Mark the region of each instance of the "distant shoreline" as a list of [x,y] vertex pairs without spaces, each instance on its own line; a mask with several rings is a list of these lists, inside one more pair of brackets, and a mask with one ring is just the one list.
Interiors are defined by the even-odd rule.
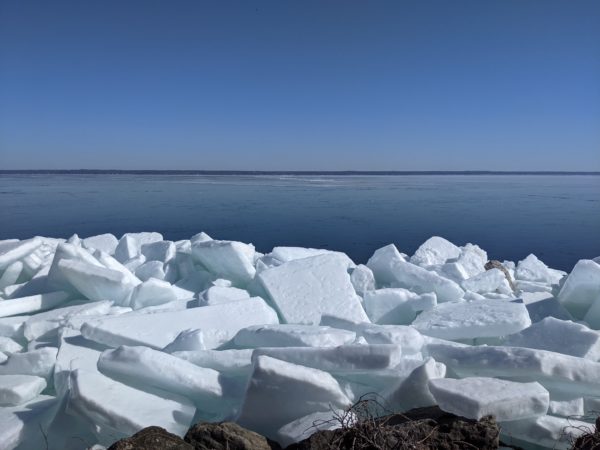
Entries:
[[482,171],[368,171],[268,171],[236,170],[152,170],[82,169],[74,170],[59,169],[55,170],[0,170],[0,175],[36,175],[52,174],[71,175],[291,175],[312,175],[343,176],[363,175],[370,176],[409,175],[562,175],[566,176],[575,175],[587,175],[596,176],[600,175],[600,171]]

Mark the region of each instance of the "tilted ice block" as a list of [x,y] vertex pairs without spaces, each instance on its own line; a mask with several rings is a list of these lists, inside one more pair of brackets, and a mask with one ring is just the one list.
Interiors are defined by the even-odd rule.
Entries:
[[465,270],[469,278],[485,271],[485,265],[488,260],[488,256],[486,252],[478,246],[469,243],[461,248],[461,253],[456,262]]
[[151,278],[154,278],[162,280],[165,278],[164,263],[160,261],[148,261],[138,266],[135,270],[135,274],[141,281],[145,281]]
[[345,345],[336,347],[296,347],[274,348],[259,348],[254,351],[253,358],[264,355],[292,363],[335,373],[342,373],[350,371],[369,369],[371,370],[391,368],[399,364],[402,359],[401,347],[397,345]]
[[163,348],[163,351],[167,353],[172,353],[182,351],[192,351],[205,350],[204,337],[202,330],[198,329],[191,329],[183,331],[169,344]]
[[573,316],[578,319],[583,319],[593,303],[600,302],[600,264],[590,260],[580,260],[575,266],[566,279],[558,295],[558,299]]
[[442,277],[435,273],[418,266],[411,263],[400,261],[393,261],[391,268],[395,280],[392,283],[392,287],[401,287],[412,291],[418,294],[433,292],[436,294],[438,302],[446,302],[460,299],[464,294],[463,290],[458,284],[451,280]]
[[208,234],[204,232],[200,232],[191,237],[190,240],[192,245],[196,242],[205,242],[213,240]]
[[572,392],[581,395],[600,395],[600,363],[581,358],[543,350],[516,347],[484,346],[473,347],[469,346],[457,347],[444,344],[429,344],[426,351],[437,360],[443,362],[459,376],[480,376],[508,378],[520,381],[537,381],[550,390],[558,389],[562,392]]
[[101,301],[99,302],[77,304],[54,309],[46,312],[36,314],[27,319],[23,326],[23,333],[25,338],[29,341],[37,339],[49,332],[55,331],[60,327],[65,325],[69,319],[76,317],[82,317],[108,314],[113,302],[107,301]]
[[241,350],[233,349],[227,350],[211,350],[189,351],[182,351],[174,352],[173,355],[190,362],[198,366],[213,369],[228,375],[249,375],[252,368],[252,355],[254,350],[250,349],[243,349]]
[[428,358],[411,372],[406,378],[401,378],[397,382],[382,393],[382,397],[386,399],[386,402],[391,410],[396,411],[406,411],[415,408],[431,406],[436,404],[435,400],[430,391],[429,386],[429,381],[433,379],[442,378],[446,376],[446,366],[436,361],[432,358]]
[[257,325],[245,328],[239,331],[236,335],[233,340],[236,346],[243,348],[272,347],[333,347],[352,343],[356,337],[356,333],[350,331],[333,328],[325,326],[305,325],[273,324],[275,325]]
[[47,278],[48,289],[53,290],[74,290],[72,285],[67,279],[62,269],[59,265],[62,261],[68,260],[81,262],[100,267],[104,267],[99,261],[86,250],[74,245],[65,243],[62,243],[57,246]]
[[141,253],[145,256],[147,261],[160,261],[164,263],[169,261],[176,257],[176,248],[175,244],[171,241],[159,241],[154,243],[143,244],[141,247]]
[[358,321],[368,321],[368,318],[352,285],[347,270],[347,265],[344,259],[335,254],[326,254],[292,261],[279,266],[268,269],[260,273],[258,277],[283,320],[287,323],[306,324],[318,325],[323,314],[331,315]]
[[98,368],[103,374],[132,386],[149,386],[181,395],[199,404],[204,405],[203,410],[211,406],[216,407],[218,402],[222,400],[223,390],[219,381],[219,372],[212,369],[200,367],[189,362],[166,353],[146,347],[132,347],[122,346],[116,349],[104,351],[98,361]]
[[377,282],[381,287],[389,285],[396,280],[392,266],[395,261],[406,261],[394,244],[390,244],[377,250],[376,250],[367,263],[367,267],[371,269]]
[[324,249],[320,249],[297,247],[285,247],[282,246],[278,247],[274,247],[272,251],[268,256],[276,259],[282,262],[288,262],[293,260],[316,256],[326,254],[336,254],[346,261],[349,268],[355,266],[351,259],[344,253]]
[[42,245],[42,239],[38,237],[27,240],[14,242],[14,243],[3,246],[0,250],[0,271],[4,270],[11,264],[25,257]]
[[3,450],[21,449],[28,450],[34,450],[46,448],[45,445],[44,429],[47,425],[56,406],[56,398],[45,395],[41,395],[28,402],[17,406],[0,408],[0,447]]
[[211,286],[214,278],[210,273],[204,270],[199,269],[199,270],[194,272],[179,280],[174,286],[181,288],[194,293],[195,294],[199,293],[205,290]]
[[505,275],[501,270],[495,268],[481,273],[463,281],[461,285],[466,290],[478,293],[484,293],[493,292],[505,286],[507,282]]
[[581,435],[588,432],[593,432],[593,426],[584,422],[570,418],[568,419],[546,415],[534,418],[505,422],[501,424],[502,439],[510,442],[510,438],[516,438],[537,446],[536,448],[549,448],[559,450],[566,450],[571,448],[571,442]]
[[590,326],[592,328],[596,330],[600,330],[600,298],[599,296],[589,309],[585,315],[584,319]]
[[58,349],[54,347],[44,347],[39,349],[23,353],[16,353],[9,355],[8,360],[2,365],[0,365],[0,375],[31,375],[41,377],[48,379],[53,371],[57,355]]
[[360,264],[354,268],[350,276],[351,282],[357,294],[362,296],[368,291],[376,289],[374,273],[367,266]]
[[508,336],[504,342],[504,345],[515,347],[524,347],[551,351],[584,358],[594,361],[600,361],[600,332],[594,331],[583,325],[569,321],[560,320],[552,317],[549,317],[516,334]]
[[100,263],[101,263],[108,269],[116,270],[122,273],[127,284],[131,284],[135,286],[139,285],[142,281],[134,275],[129,269],[107,253],[101,251],[97,251],[93,253]]
[[20,261],[15,261],[7,266],[0,278],[0,290],[1,290],[8,286],[16,283],[23,270],[23,263]]
[[429,293],[418,295],[406,289],[400,288],[385,288],[376,290],[369,291],[364,294],[364,307],[371,321],[378,324],[393,324],[402,325],[409,324],[414,320],[418,311],[427,310],[433,308],[437,303],[435,294]]
[[193,258],[204,266],[212,273],[220,277],[226,278],[241,286],[246,284],[255,276],[254,260],[255,248],[251,245],[234,241],[216,241],[193,242],[192,246],[192,254]]
[[238,301],[250,298],[248,291],[241,289],[232,287],[212,286],[202,293],[200,304],[203,305],[215,305],[221,303],[225,303]]
[[39,395],[46,387],[46,380],[40,377],[27,375],[0,375],[0,406],[15,406],[30,401]]
[[442,265],[432,266],[427,269],[434,271],[441,276],[449,279],[459,284],[460,284],[465,280],[473,276],[478,275],[484,271],[482,271],[472,275],[464,268],[460,262],[450,262]]
[[[5,336],[11,338],[22,338],[23,324],[30,316],[26,316],[20,315],[21,316],[9,317],[0,317],[0,336]],[[0,301],[0,302],[4,302],[4,300]]]
[[278,323],[277,314],[260,298],[253,298],[243,301],[212,306],[193,308],[180,311],[158,312],[150,314],[144,314],[133,312],[114,317],[108,317],[87,321],[81,328],[83,335],[87,338],[106,345],[114,347],[122,345],[141,345],[161,349],[173,341],[181,331],[192,328],[202,329],[204,336],[205,344],[208,349],[216,348],[228,341],[241,329],[248,326],[261,324]]
[[177,297],[170,283],[165,281],[153,278],[151,278],[135,287],[131,295],[130,305],[134,309],[139,309],[145,307],[159,305],[177,300]]
[[0,336],[0,352],[7,354],[16,353],[22,351],[23,347],[12,339],[4,336]]
[[539,322],[547,317],[553,317],[562,320],[574,320],[570,313],[566,310],[558,300],[550,294],[545,292],[526,293],[522,292],[518,295],[525,303],[531,319],[533,323]]
[[146,427],[158,424],[169,432],[183,436],[191,424],[195,412],[195,408],[190,401],[182,397],[174,396],[166,398],[119,383],[101,374],[77,369],[71,373],[68,411],[74,415],[86,418],[92,424],[106,431],[107,436],[100,436],[106,440],[112,440],[131,435]]
[[99,250],[106,253],[110,255],[114,254],[115,251],[118,244],[118,239],[112,234],[106,233],[108,234],[103,234],[89,237],[82,240],[82,246],[87,249]]
[[515,279],[519,280],[535,282],[541,282],[547,284],[558,284],[562,278],[567,274],[565,272],[549,268],[533,254],[529,254],[524,260],[518,262],[515,272]]
[[127,269],[133,273],[135,273],[136,269],[140,266],[146,262],[146,258],[142,255],[140,254],[122,262],[122,263]]
[[444,411],[463,417],[478,420],[488,415],[493,415],[497,421],[517,420],[541,416],[547,413],[549,405],[549,392],[537,382],[521,383],[485,377],[471,377],[462,379],[434,379],[429,382],[429,389],[439,407]]
[[[325,430],[334,430],[342,427],[342,423],[336,418],[341,418],[345,414],[345,410],[329,410],[321,412],[316,412],[297,419],[281,427],[276,433],[275,440],[285,447],[308,438],[315,432]],[[352,417],[348,416],[349,422],[345,425],[352,425]]]
[[135,286],[133,283],[129,282],[127,278],[122,272],[115,270],[96,266],[83,262],[71,260],[61,260],[58,265],[61,270],[68,281],[73,286],[83,295],[90,300],[96,301],[107,300],[113,301],[116,305],[127,306],[132,292]]
[[410,262],[423,267],[439,264],[444,264],[447,260],[460,257],[461,249],[442,237],[434,236],[425,241],[416,251],[415,254],[411,257]]
[[49,309],[54,308],[66,302],[70,295],[69,293],[62,291],[55,291],[57,292],[52,292],[7,300],[0,301],[0,317],[12,316],[22,314],[33,313]]
[[501,300],[478,300],[470,302],[452,302],[440,304],[434,309],[421,313],[412,324],[417,330],[426,335],[448,340],[471,339],[482,337],[496,337],[516,333],[530,326],[531,322],[525,305]]
[[311,413],[349,406],[350,401],[341,389],[337,381],[328,373],[315,369],[293,364],[266,356],[257,356],[254,361],[254,368],[237,422],[243,426],[260,433],[273,438],[282,426],[292,421]]

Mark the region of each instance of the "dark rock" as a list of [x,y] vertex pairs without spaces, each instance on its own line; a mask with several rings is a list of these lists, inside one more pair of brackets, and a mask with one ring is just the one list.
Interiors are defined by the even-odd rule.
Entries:
[[600,450],[600,416],[596,418],[595,425],[595,429],[596,429],[594,433],[588,433],[583,435],[576,439],[572,447],[572,450]]
[[504,274],[513,292],[517,290],[513,282],[511,275],[501,262],[497,260],[491,260],[486,263],[484,267],[486,271],[490,270],[495,268],[501,270]]
[[280,450],[280,446],[276,443],[269,440],[263,436],[231,422],[223,422],[219,423],[199,423],[191,427],[185,435],[184,440],[188,443],[192,445],[195,450]]
[[373,420],[367,420],[349,428],[330,431],[319,431],[307,439],[290,446],[285,450],[361,449],[368,450],[406,449],[421,450],[462,450],[466,449],[495,450],[499,447],[499,429],[493,417],[486,417],[478,421],[471,420],[443,412],[437,406],[412,410],[404,414],[396,414]]
[[118,441],[111,445],[107,450],[194,450],[193,446],[185,442],[184,440],[160,427],[152,426],[143,429],[129,438],[125,438]]

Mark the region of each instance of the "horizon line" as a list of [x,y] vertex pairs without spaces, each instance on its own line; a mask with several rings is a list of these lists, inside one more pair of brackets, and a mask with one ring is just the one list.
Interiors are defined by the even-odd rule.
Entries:
[[261,175],[372,175],[600,175],[600,171],[529,171],[525,170],[509,171],[477,170],[409,170],[405,171],[397,170],[299,170],[215,170],[165,169],[0,169],[0,174],[56,174],[75,175],[80,174],[101,175],[105,174],[156,175]]

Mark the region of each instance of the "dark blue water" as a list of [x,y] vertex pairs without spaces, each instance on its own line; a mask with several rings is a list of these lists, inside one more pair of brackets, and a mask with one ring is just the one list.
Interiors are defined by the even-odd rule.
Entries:
[[215,238],[239,240],[254,243],[259,251],[267,251],[277,244],[337,249],[346,252],[357,262],[365,262],[376,248],[393,241],[402,252],[411,254],[421,242],[433,235],[443,236],[459,245],[472,241],[487,250],[491,258],[518,260],[533,252],[552,267],[570,271],[577,259],[600,256],[600,176],[495,175],[326,176],[234,175],[44,175],[0,175],[0,238],[26,238],[36,235],[66,237],[77,232],[81,237],[108,232],[119,236],[125,232],[146,230],[159,231],[168,239],[179,240],[204,230]]

